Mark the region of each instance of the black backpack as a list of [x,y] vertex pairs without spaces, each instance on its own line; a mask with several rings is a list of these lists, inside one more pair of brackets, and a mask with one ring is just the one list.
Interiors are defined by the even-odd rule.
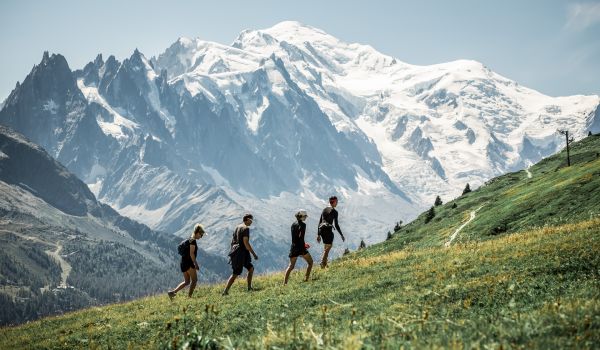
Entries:
[[190,249],[190,243],[189,239],[185,239],[177,247],[179,255],[183,256],[188,255],[189,255]]

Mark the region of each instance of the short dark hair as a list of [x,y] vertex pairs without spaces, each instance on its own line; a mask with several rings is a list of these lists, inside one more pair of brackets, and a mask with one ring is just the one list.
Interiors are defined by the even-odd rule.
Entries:
[[243,221],[247,221],[245,220],[249,219],[253,220],[253,215],[248,213],[243,216]]
[[337,196],[333,196],[329,197],[329,202],[337,201],[338,200]]

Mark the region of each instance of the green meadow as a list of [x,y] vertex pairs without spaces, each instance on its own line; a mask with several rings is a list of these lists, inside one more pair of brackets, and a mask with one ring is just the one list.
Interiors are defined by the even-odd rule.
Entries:
[[[282,287],[283,273],[255,278],[256,291],[246,292],[244,279],[239,279],[226,297],[219,295],[224,285],[199,286],[190,300],[181,292],[172,303],[165,294],[120,304],[88,309],[0,330],[0,349],[32,348],[147,348],[349,349],[473,348],[490,349],[513,348],[600,348],[600,136],[591,136],[573,145],[571,167],[566,167],[566,156],[563,152],[530,167],[531,178],[523,171],[498,177],[476,190],[435,208],[435,217],[425,224],[425,213],[393,234],[392,238],[334,261],[328,269],[315,268],[312,281],[302,282],[305,264],[299,260],[288,285]],[[476,215],[456,236],[450,244],[446,244],[459,227],[468,221],[474,210]],[[312,253],[315,258],[320,254],[320,247],[313,247]]]

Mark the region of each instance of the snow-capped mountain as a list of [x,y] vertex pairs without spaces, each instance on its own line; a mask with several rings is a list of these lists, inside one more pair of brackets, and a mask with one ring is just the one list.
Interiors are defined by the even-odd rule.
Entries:
[[[231,103],[246,112],[248,128],[256,129],[264,105],[257,98],[246,101],[238,96],[249,96],[245,83],[249,72],[260,70],[273,57],[281,60],[295,83],[316,102],[338,131],[348,134],[358,133],[371,139],[377,147],[385,171],[399,188],[410,194],[411,198],[426,206],[438,193],[447,198],[455,196],[467,182],[477,185],[498,174],[522,168],[564,147],[557,129],[570,129],[580,138],[590,130],[600,132],[600,119],[596,117],[599,96],[549,97],[496,74],[479,62],[464,60],[429,66],[410,65],[378,52],[370,46],[345,43],[316,28],[289,21],[268,29],[242,32],[230,47],[195,39],[181,38],[154,61],[159,69],[166,68],[174,82],[181,80],[192,94],[215,88],[236,98]],[[273,78],[275,92],[280,80]]]
[[439,195],[446,200],[458,195],[467,182],[474,187],[499,174],[524,167],[562,148],[563,142],[556,129],[569,129],[577,138],[600,130],[599,96],[548,97],[492,72],[479,62],[463,60],[431,66],[415,66],[383,54],[367,45],[345,43],[318,29],[295,22],[283,22],[269,29],[243,31],[230,46],[182,37],[157,57],[148,59],[136,49],[132,56],[120,63],[112,56],[105,61],[99,56],[80,71],[71,72],[63,56],[45,54],[41,64],[12,92],[0,114],[0,122],[11,126],[39,143],[88,183],[95,194],[123,214],[161,230],[182,234],[199,220],[215,232],[207,241],[209,250],[225,252],[232,229],[246,210],[255,213],[254,238],[264,253],[269,266],[285,261],[288,232],[295,210],[302,208],[309,210],[309,235],[314,239],[318,217],[328,195],[340,196],[340,221],[352,248],[362,239],[371,242],[381,240],[396,221],[411,219]]

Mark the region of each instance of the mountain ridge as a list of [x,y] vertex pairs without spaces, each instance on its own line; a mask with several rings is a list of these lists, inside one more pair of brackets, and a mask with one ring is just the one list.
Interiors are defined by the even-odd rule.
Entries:
[[[2,244],[0,261],[0,324],[15,324],[45,316],[79,309],[83,307],[127,300],[162,291],[166,285],[175,285],[179,279],[176,249],[179,240],[172,235],[152,230],[148,227],[120,215],[108,205],[98,202],[86,184],[77,178],[39,146],[0,124],[0,240]],[[203,267],[199,277],[207,282],[226,278],[226,262],[224,258],[210,254],[201,245],[198,261]]]
[[[121,63],[111,56],[104,62],[100,56],[65,80],[66,87],[76,81],[78,104],[66,108],[58,98],[49,105],[50,96],[40,96],[38,102],[21,97],[19,89],[0,112],[0,123],[11,125],[45,147],[88,185],[98,197],[118,211],[158,229],[185,235],[185,228],[200,220],[212,226],[220,235],[206,238],[212,252],[226,254],[230,232],[244,212],[258,210],[255,235],[271,247],[265,260],[271,270],[285,263],[287,229],[294,212],[300,208],[310,209],[309,228],[316,228],[316,218],[329,195],[339,195],[342,226],[351,228],[349,247],[356,247],[363,238],[370,244],[381,240],[396,221],[412,219],[438,195],[445,199],[452,198],[469,182],[473,188],[502,173],[523,168],[560,149],[562,140],[555,128],[569,128],[578,139],[600,127],[598,113],[599,96],[549,98],[494,73],[479,62],[464,60],[429,66],[410,65],[378,52],[368,45],[346,43],[319,30],[296,22],[285,22],[268,29],[242,32],[230,46],[193,39],[180,38],[156,58],[147,59],[138,49]],[[56,137],[48,126],[41,130],[26,128],[15,121],[47,118],[58,107],[66,110]],[[195,201],[208,192],[206,204]],[[336,245],[338,255],[344,249]]]

